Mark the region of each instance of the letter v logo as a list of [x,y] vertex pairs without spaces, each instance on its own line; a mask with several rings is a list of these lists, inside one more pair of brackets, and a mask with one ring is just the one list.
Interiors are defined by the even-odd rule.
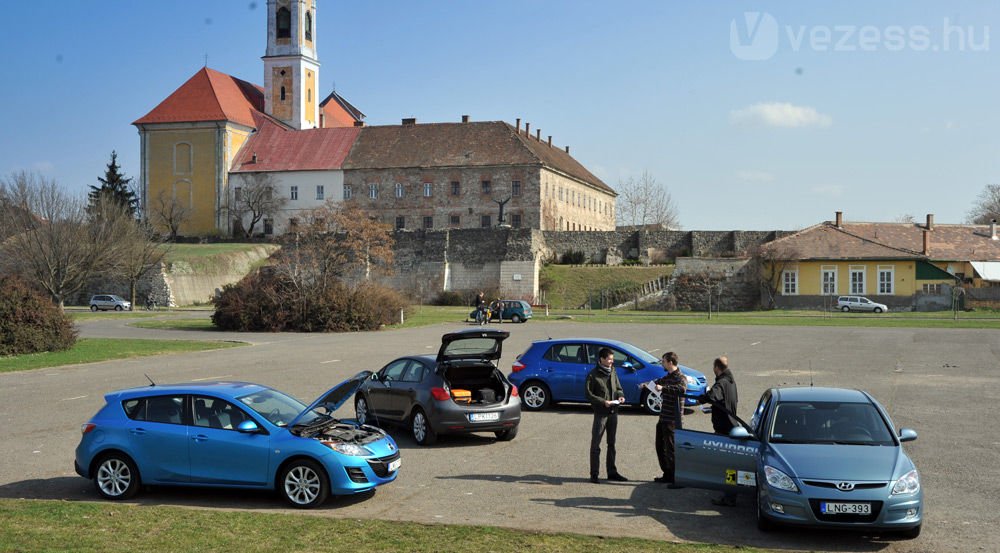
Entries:
[[744,12],[742,25],[736,17],[731,21],[730,30],[730,50],[740,60],[759,61],[770,59],[777,52],[779,35],[778,23],[773,16],[766,12]]

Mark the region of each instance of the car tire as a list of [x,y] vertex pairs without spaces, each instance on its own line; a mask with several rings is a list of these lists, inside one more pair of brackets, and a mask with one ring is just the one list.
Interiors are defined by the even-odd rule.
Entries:
[[95,305],[91,305],[90,308],[91,311],[94,312],[98,311],[98,307]]
[[115,308],[116,311],[123,311],[123,307],[120,305],[116,305]]
[[881,313],[884,311],[879,307],[875,307],[873,311],[874,313],[879,314],[877,313]]
[[843,306],[842,308],[841,306],[841,311],[844,312],[848,312],[850,311],[850,307],[848,306]]
[[105,499],[114,500],[128,499],[136,495],[141,485],[141,480],[139,472],[135,464],[128,456],[115,452],[102,457],[96,466],[93,480],[98,493]]
[[498,441],[511,441],[517,436],[519,425],[515,425],[515,426],[507,429],[495,432],[496,437]]
[[523,407],[530,411],[539,411],[548,407],[551,401],[551,394],[550,390],[544,383],[537,381],[528,381],[519,391]]
[[298,459],[288,464],[281,473],[278,483],[278,489],[288,503],[297,508],[313,508],[325,502],[329,494],[330,487],[325,469],[318,463],[310,459]]
[[648,414],[659,415],[662,410],[662,396],[658,396],[652,393],[648,390],[643,390],[641,397],[640,403],[642,407]]
[[916,539],[921,534],[922,525],[918,523],[918,525],[912,528],[900,532],[900,536],[906,539]]
[[359,394],[357,395],[355,403],[355,417],[358,423],[362,425],[373,425],[373,423],[370,419],[370,411],[366,399],[363,395]]
[[511,317],[511,322],[514,323],[520,323],[522,319],[521,318],[519,315],[515,314],[514,313]]
[[411,417],[411,434],[417,444],[423,446],[428,446],[434,444],[437,439],[437,435],[431,426],[423,410],[417,407],[414,411]]
[[758,490],[756,495],[755,508],[755,517],[758,530],[765,532],[769,532],[775,529],[775,523],[766,517],[763,511],[762,503],[763,497],[758,484]]

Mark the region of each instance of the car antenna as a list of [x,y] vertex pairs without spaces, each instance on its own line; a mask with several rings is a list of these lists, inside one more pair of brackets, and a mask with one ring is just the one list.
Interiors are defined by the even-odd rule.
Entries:
[[810,359],[809,363],[810,387],[813,387],[813,374],[811,360]]
[[155,387],[156,385],[154,381],[146,374],[144,372],[144,376],[149,380],[151,386]]

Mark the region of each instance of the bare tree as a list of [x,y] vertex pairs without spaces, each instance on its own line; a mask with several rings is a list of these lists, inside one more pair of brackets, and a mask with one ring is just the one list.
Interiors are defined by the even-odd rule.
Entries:
[[626,180],[619,180],[617,191],[619,195],[616,203],[618,226],[638,226],[657,225],[663,228],[676,230],[680,228],[678,211],[666,186],[659,183],[647,170],[637,179],[630,177]]
[[799,260],[800,255],[796,249],[777,241],[768,243],[753,245],[746,253],[750,256],[750,261],[747,265],[747,278],[751,281],[756,281],[765,295],[768,309],[773,309],[776,304],[776,297],[782,282],[782,276],[786,269],[794,265]]
[[274,193],[276,183],[272,173],[259,173],[241,173],[231,183],[231,196],[228,204],[229,218],[240,222],[244,233],[247,238],[252,237],[255,227],[261,220],[272,217],[281,211],[288,200]]
[[95,206],[89,216],[83,199],[68,196],[55,182],[35,173],[19,171],[0,181],[0,193],[5,199],[0,205],[0,223],[4,228],[0,234],[8,237],[0,246],[0,263],[5,271],[19,273],[48,292],[54,302],[62,308],[66,300],[80,291],[91,275],[116,255],[117,240],[122,230],[121,218],[128,216],[120,207],[107,201]]
[[186,222],[191,218],[191,209],[172,195],[168,195],[166,191],[161,191],[157,197],[149,207],[149,221],[157,228],[165,229],[168,231],[170,240],[176,240],[181,227]]
[[898,216],[894,218],[893,222],[900,223],[915,223],[916,219],[914,215],[907,213]]
[[968,214],[968,222],[974,224],[988,224],[994,220],[1000,220],[1000,184],[988,184],[980,193],[975,202],[973,207]]
[[158,265],[169,251],[169,247],[162,244],[155,230],[146,223],[132,220],[123,230],[118,248],[119,252],[114,259],[114,273],[128,280],[130,299],[133,308],[137,305],[136,298],[138,283],[149,271]]

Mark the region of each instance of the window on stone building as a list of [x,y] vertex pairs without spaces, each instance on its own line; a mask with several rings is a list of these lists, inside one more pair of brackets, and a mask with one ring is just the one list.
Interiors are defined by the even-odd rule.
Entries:
[[561,187],[559,187],[558,192],[558,199],[559,201],[563,201],[564,196],[563,195],[563,188]]
[[489,215],[482,215],[481,218],[481,227],[484,228],[491,228],[492,226],[491,220],[491,216]]
[[450,225],[453,227],[460,227],[460,216],[458,215],[451,215],[450,218]]
[[431,197],[432,195],[432,183],[426,182],[428,183],[424,183],[423,188],[423,196],[426,197]]
[[837,270],[836,266],[821,266],[821,277],[822,295],[837,295]]
[[277,9],[276,16],[276,38],[290,38],[291,32],[291,17],[290,10],[285,7]]
[[878,293],[881,295],[892,295],[894,292],[893,284],[894,278],[894,267],[890,266],[878,266]]
[[456,196],[460,195],[461,191],[461,186],[459,181],[451,181],[451,194]]
[[324,200],[325,194],[324,185],[317,185],[316,188],[316,200]]
[[429,229],[433,228],[433,216],[424,216],[423,219],[423,228],[425,229]]
[[939,283],[935,284],[922,284],[922,292],[926,294],[942,294],[942,284]]
[[521,182],[518,180],[513,180],[511,184],[511,196],[521,196]]
[[482,190],[482,194],[490,194],[491,192],[491,181],[487,180],[482,180],[481,183]]
[[242,201],[243,196],[242,193],[242,188],[240,187],[235,187],[234,190],[234,199],[237,201]]
[[274,231],[273,226],[273,219],[267,218],[263,219],[264,231],[264,235],[273,235]]
[[369,187],[369,198],[372,199],[377,199],[378,195],[378,189],[376,184],[370,184]]
[[852,266],[849,268],[850,272],[850,293],[862,295],[865,294],[865,266]]
[[405,228],[405,217],[403,216],[397,216],[395,220],[395,227],[397,230],[401,230]]
[[511,214],[511,226],[514,228],[520,228],[522,224],[522,218],[521,214]]
[[298,186],[291,186],[290,189],[290,200],[294,201],[299,199],[298,198]]
[[280,101],[282,101],[282,102],[286,100],[286,90],[284,86],[283,85],[280,89]]
[[343,199],[348,200],[352,198],[352,185],[348,184],[345,184],[344,187]]
[[311,12],[307,11],[305,17],[305,39],[308,41],[312,41],[312,17]]
[[396,183],[395,186],[395,197],[398,198],[402,198],[404,195],[404,188],[402,183]]

